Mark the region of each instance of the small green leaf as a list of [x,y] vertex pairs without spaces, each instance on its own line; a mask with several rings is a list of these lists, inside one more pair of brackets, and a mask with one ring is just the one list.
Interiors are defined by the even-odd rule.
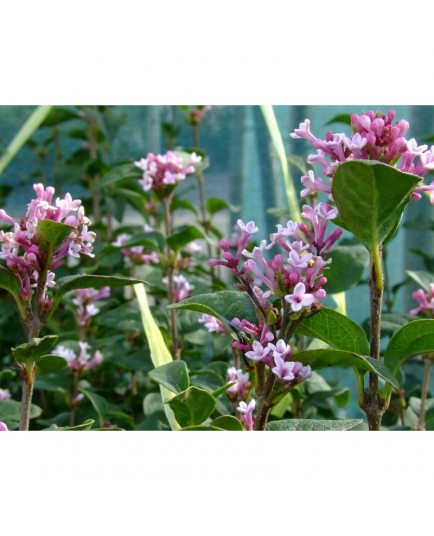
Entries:
[[359,355],[354,352],[330,349],[321,349],[317,350],[308,350],[297,353],[294,357],[305,365],[309,365],[314,369],[318,369],[330,367],[338,367],[353,368],[363,372],[369,371],[374,372],[392,385],[393,387],[398,388],[399,386],[393,374],[382,361],[363,355]]
[[229,323],[236,317],[242,319],[246,319],[255,323],[257,319],[254,305],[247,293],[234,291],[221,291],[219,292],[197,295],[167,307],[177,309],[188,309],[211,315],[219,319],[230,329],[235,330]]
[[145,282],[130,277],[120,276],[85,275],[79,274],[78,275],[68,276],[62,278],[57,281],[56,288],[54,295],[52,311],[58,305],[62,297],[68,292],[79,289],[90,288],[100,288],[106,286],[114,287],[132,285]]
[[41,124],[39,128],[48,127],[53,127],[70,120],[81,118],[77,113],[68,109],[57,106],[53,106],[46,117]]
[[321,420],[299,419],[287,419],[289,420],[271,421],[266,426],[266,431],[345,431],[353,428],[363,423],[362,419],[331,420]]
[[141,179],[143,175],[143,171],[135,165],[130,163],[126,163],[114,167],[98,181],[97,186],[98,189],[102,189],[114,184],[124,179]]
[[406,206],[415,187],[421,179],[417,176],[402,172],[389,165],[374,161],[353,160],[339,165],[333,179],[332,188],[332,194],[339,212],[339,220],[345,228],[352,232],[357,239],[370,251],[390,239],[396,230]]
[[201,231],[196,227],[192,225],[189,225],[173,234],[167,238],[167,243],[170,248],[174,251],[178,251],[186,245],[191,242],[197,239],[204,239],[206,238],[202,231]]
[[230,382],[213,391],[212,394],[213,397],[216,398],[227,391],[230,387],[236,383],[237,382]]
[[364,355],[369,353],[369,344],[364,331],[359,325],[347,317],[329,308],[324,307],[320,312],[310,317],[303,320],[297,328],[297,333],[320,339],[336,349],[352,352]]
[[20,297],[21,290],[21,286],[16,278],[9,270],[4,268],[0,265],[0,288],[4,289],[10,293],[14,299],[22,319],[26,319],[26,312]]
[[434,276],[428,272],[420,271],[407,271],[407,273],[416,283],[422,287],[425,292],[430,293],[430,285],[434,284]]
[[231,205],[225,200],[218,197],[211,197],[207,199],[206,206],[207,212],[211,215],[213,215],[220,211],[228,209],[232,208],[231,207]]
[[210,393],[202,389],[192,386],[177,395],[167,402],[174,413],[176,419],[180,426],[184,428],[202,424],[211,414],[215,408],[215,400]]
[[36,372],[38,375],[42,375],[54,372],[67,368],[68,362],[63,358],[57,355],[45,355],[37,359],[36,364]]
[[334,247],[331,253],[332,261],[331,265],[327,269],[325,273],[327,280],[327,294],[333,294],[338,293],[349,289],[359,283],[365,270],[369,265],[369,255],[365,248],[361,245],[349,246],[346,245]]
[[108,403],[106,399],[99,395],[91,391],[81,388],[78,390],[85,395],[91,403],[98,415],[99,421],[99,425],[102,426],[105,418],[105,416],[108,411]]
[[71,233],[74,229],[74,227],[58,222],[50,220],[41,220],[37,223],[36,232],[41,247],[46,254],[48,259],[51,259],[54,253]]
[[92,425],[96,422],[92,419],[86,419],[82,424],[70,427],[69,426],[61,427],[55,424],[53,424],[48,428],[43,431],[88,431],[92,429]]
[[15,348],[11,348],[12,355],[17,361],[26,363],[37,360],[51,351],[59,339],[56,335],[48,335],[42,338],[34,338],[28,343],[24,343]]
[[415,320],[405,325],[394,334],[389,343],[386,350],[384,360],[386,365],[395,375],[407,359],[416,355],[434,352],[434,319],[421,319]]
[[191,212],[197,216],[198,215],[198,211],[195,205],[187,199],[175,198],[171,203],[170,208],[171,212],[173,212],[180,209],[182,210],[186,210]]
[[346,388],[344,388],[333,394],[333,397],[336,403],[339,408],[343,408],[348,405],[349,402],[351,397],[351,393],[350,389]]
[[159,384],[162,385],[171,391],[177,394],[188,389],[190,384],[189,379],[187,366],[185,362],[181,360],[177,360],[153,369],[149,373],[150,378]]
[[223,429],[229,431],[243,431],[244,429],[242,424],[239,419],[233,416],[225,415],[226,416],[221,416],[213,420],[210,424],[212,426]]
[[329,125],[333,123],[341,123],[349,125],[351,125],[351,114],[344,113],[342,114],[338,114],[336,115],[327,122],[326,125]]

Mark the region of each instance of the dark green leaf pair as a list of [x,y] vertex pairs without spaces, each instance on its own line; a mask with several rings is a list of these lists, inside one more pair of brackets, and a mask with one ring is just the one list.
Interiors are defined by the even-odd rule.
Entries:
[[168,389],[176,395],[167,402],[174,413],[176,419],[180,426],[185,430],[242,430],[242,426],[239,420],[231,416],[226,416],[220,417],[214,420],[208,425],[201,424],[208,419],[215,409],[216,402],[214,398],[226,390],[226,386],[217,392],[212,394],[205,390],[194,386],[190,386],[190,381],[186,364],[184,361],[175,361],[158,367],[149,373],[150,377],[155,381]]
[[49,353],[57,342],[58,337],[54,335],[49,335],[42,338],[34,338],[28,343],[22,344],[15,348],[12,348],[12,354],[18,363],[22,364],[25,366],[33,362],[35,365],[37,374],[41,375],[59,371],[67,367],[67,361],[63,358],[57,355],[53,355]]

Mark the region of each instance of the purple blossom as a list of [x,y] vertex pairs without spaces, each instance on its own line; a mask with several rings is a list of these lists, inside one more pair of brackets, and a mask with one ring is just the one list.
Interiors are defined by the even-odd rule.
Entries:
[[288,295],[283,298],[291,305],[291,307],[293,312],[298,312],[304,307],[310,307],[316,299],[312,294],[306,293],[306,288],[304,283],[300,282],[295,286],[293,294]]
[[247,431],[253,431],[256,418],[253,415],[254,409],[255,411],[256,402],[253,398],[247,405],[245,401],[240,401],[239,405],[236,410],[241,414],[240,418],[244,426]]
[[430,291],[427,293],[421,288],[412,293],[412,297],[417,301],[419,305],[408,312],[412,315],[416,315],[422,312],[429,316],[433,316],[434,312],[434,283],[430,285]]
[[286,343],[283,339],[279,339],[278,341],[277,339],[276,345],[275,345],[271,343],[268,344],[268,348],[273,352],[273,356],[274,358],[278,357],[282,359],[284,359],[291,354],[291,349],[290,345]]
[[251,387],[251,383],[249,380],[249,373],[243,373],[241,369],[236,369],[235,367],[231,367],[227,369],[228,381],[231,382],[235,382],[227,391],[228,396],[232,400],[241,400],[245,399],[248,395]]
[[245,356],[250,359],[256,362],[260,361],[265,362],[266,360],[267,355],[270,353],[271,349],[268,344],[265,348],[259,341],[254,341],[252,345],[252,350],[245,353]]
[[7,426],[4,422],[0,421],[0,431],[9,431],[8,427]]
[[112,246],[120,247],[122,254],[128,257],[133,264],[155,264],[160,262],[160,258],[158,253],[154,251],[146,251],[146,247],[142,245],[127,247],[122,247],[130,241],[131,237],[128,233],[120,233],[117,237],[116,241],[112,242]]
[[305,366],[300,362],[295,362],[285,361],[281,356],[274,356],[275,366],[271,370],[282,382],[285,387],[289,388],[294,386],[311,377],[312,371],[310,366]]
[[222,322],[213,316],[211,315],[206,314],[202,314],[198,321],[204,324],[204,325],[210,333],[214,332],[218,332],[225,333],[226,331]]

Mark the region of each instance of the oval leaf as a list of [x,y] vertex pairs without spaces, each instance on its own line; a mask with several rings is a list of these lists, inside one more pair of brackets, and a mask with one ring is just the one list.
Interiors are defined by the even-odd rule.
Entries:
[[186,245],[191,242],[197,239],[204,239],[206,238],[202,231],[201,231],[196,227],[192,225],[189,225],[178,231],[167,238],[167,243],[170,248],[174,251],[178,251]]
[[106,286],[114,287],[132,285],[139,283],[144,283],[143,281],[129,277],[121,276],[86,275],[78,274],[79,275],[67,276],[62,278],[57,281],[53,302],[52,312],[59,303],[64,294],[73,290],[88,288],[100,288]]
[[193,386],[180,393],[167,402],[174,413],[176,419],[180,426],[183,428],[199,425],[203,423],[211,414],[215,408],[215,400],[210,393],[202,389]]
[[320,339],[336,349],[352,352],[364,355],[369,354],[369,344],[365,333],[362,327],[347,317],[329,308],[324,307],[319,313],[307,318],[300,323],[297,329],[297,333]]
[[91,391],[81,388],[78,390],[85,395],[91,403],[98,415],[99,421],[99,426],[103,426],[105,416],[108,411],[108,403],[106,399],[99,395]]
[[92,429],[92,425],[96,422],[92,419],[86,419],[82,424],[70,427],[69,426],[61,427],[55,424],[53,424],[48,428],[44,430],[46,431],[88,431]]
[[125,163],[114,167],[98,181],[97,186],[98,189],[102,189],[110,185],[112,185],[124,179],[141,179],[143,174],[142,170],[133,164],[129,163]]
[[332,262],[325,274],[327,278],[327,293],[333,294],[345,291],[359,283],[365,270],[369,264],[369,254],[363,246],[359,245],[353,246],[338,246],[333,248],[332,253]]
[[321,349],[317,350],[306,350],[293,355],[297,361],[301,361],[305,365],[309,365],[314,369],[318,369],[330,367],[350,367],[362,372],[370,371],[377,374],[394,387],[398,389],[398,384],[393,374],[385,365],[381,360],[377,360],[368,356],[356,354],[354,352],[330,349]]
[[223,291],[219,292],[198,295],[169,306],[169,308],[180,309],[188,309],[211,315],[217,318],[225,324],[229,329],[233,329],[229,323],[236,317],[249,320],[254,323],[257,321],[254,304],[247,293],[234,291]]
[[412,321],[400,329],[394,334],[389,343],[386,350],[384,360],[387,367],[395,374],[405,362],[409,358],[416,355],[432,352],[434,352],[434,319],[421,319]]
[[188,389],[189,385],[190,385],[187,366],[185,362],[181,360],[177,360],[161,366],[154,369],[149,372],[149,376],[160,385],[162,385],[171,391],[177,394]]
[[225,415],[215,419],[211,422],[211,426],[223,429],[229,431],[243,431],[244,429],[242,424],[240,420],[233,416]]
[[289,419],[287,420],[272,421],[267,424],[266,429],[268,431],[343,431],[351,429],[364,422],[362,419],[332,420],[321,420],[299,419]]
[[48,259],[52,257],[57,248],[64,242],[74,229],[74,227],[58,222],[50,220],[40,220],[37,225],[36,230],[40,245],[47,255]]
[[414,175],[402,172],[389,165],[374,161],[367,161],[356,160],[340,164],[333,178],[332,189],[332,194],[339,212],[339,218],[345,228],[352,232],[357,239],[371,251],[376,247],[392,237],[398,225],[405,207],[409,201],[412,193],[420,178]]
[[68,362],[63,358],[57,355],[46,355],[37,359],[36,364],[36,372],[38,375],[42,375],[50,373],[57,372],[64,369],[68,367]]

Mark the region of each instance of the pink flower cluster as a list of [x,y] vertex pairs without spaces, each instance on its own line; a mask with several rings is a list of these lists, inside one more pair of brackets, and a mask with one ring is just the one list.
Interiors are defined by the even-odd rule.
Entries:
[[200,124],[204,118],[207,112],[211,110],[212,107],[209,105],[199,105],[194,107],[186,107],[187,109],[185,111],[187,122],[192,125],[196,126]]
[[[391,110],[385,115],[379,112],[369,111],[359,116],[354,113],[351,117],[351,126],[354,133],[350,136],[340,133],[327,132],[325,139],[318,139],[311,131],[309,118],[305,120],[290,134],[292,138],[306,140],[317,150],[316,154],[309,155],[308,162],[312,164],[318,164],[322,166],[322,171],[327,177],[332,177],[340,163],[354,159],[369,160],[377,160],[396,167],[402,171],[416,175],[422,178],[430,171],[434,170],[434,145],[429,150],[427,145],[418,146],[414,138],[407,140],[404,136],[409,128],[409,123],[405,120],[400,120],[393,124],[396,112]],[[320,179],[315,178],[313,171],[309,171],[307,175],[301,178],[304,188],[301,193],[302,197],[314,195],[320,192],[331,192],[331,187]],[[412,198],[419,199],[421,191],[430,191],[430,199],[434,204],[434,182],[430,185],[417,186]]]
[[143,178],[139,181],[145,191],[155,190],[156,191],[162,191],[182,181],[189,175],[195,172],[195,165],[201,162],[201,157],[192,152],[188,160],[185,162],[182,157],[174,152],[169,150],[163,155],[156,155],[152,153],[148,153],[146,157],[135,162],[136,166],[143,170]]
[[416,315],[422,312],[433,318],[434,313],[434,283],[430,285],[430,291],[427,293],[421,288],[412,293],[412,297],[418,302],[419,306],[409,311],[411,315]]
[[232,400],[245,400],[248,396],[251,387],[251,383],[249,380],[249,373],[243,373],[241,369],[236,369],[235,367],[231,367],[227,369],[228,381],[231,382],[235,382],[227,391],[228,397]]
[[289,360],[291,353],[291,349],[290,345],[285,343],[284,339],[279,339],[274,345],[270,342],[264,346],[259,341],[253,341],[252,350],[245,353],[246,357],[256,362],[261,362],[268,366],[286,388],[292,387],[300,383],[311,376],[312,372],[310,365],[305,366],[300,362]]
[[[191,290],[195,289],[194,285],[190,284],[187,280],[184,275],[176,275],[173,277],[174,285],[174,301],[177,302],[181,301],[189,297]],[[168,284],[168,277],[164,277],[162,281],[166,284]]]
[[0,389],[0,401],[10,401],[11,399],[11,395],[8,389]]
[[[251,252],[245,249],[249,240],[258,230],[253,221],[245,224],[239,219],[238,223],[241,233],[236,252],[232,252],[228,242],[224,240],[219,242],[223,252],[223,259],[210,259],[211,266],[221,265],[229,268],[236,277],[253,284],[253,292],[265,310],[271,306],[269,299],[275,294],[284,298],[291,306],[293,312],[299,312],[303,306],[309,308],[317,301],[324,299],[326,293],[323,287],[327,280],[322,273],[331,260],[326,261],[324,258],[333,244],[338,240],[342,233],[342,229],[335,229],[330,235],[326,236],[327,223],[337,216],[337,210],[327,203],[319,203],[313,208],[307,205],[303,207],[302,217],[311,221],[312,231],[306,225],[288,221],[286,227],[277,224],[277,232],[270,235],[270,244],[263,240],[259,247],[255,246]],[[264,256],[265,252],[276,245],[282,250],[272,258],[267,260]],[[247,259],[239,266],[242,256]],[[262,284],[266,290],[259,288]]]
[[122,247],[130,241],[131,235],[127,233],[122,233],[117,236],[116,241],[112,242],[113,246],[121,247],[122,254],[129,258],[133,264],[144,264],[159,263],[160,258],[158,253],[154,251],[147,252],[145,246],[141,245],[129,247]]
[[[0,259],[6,260],[6,267],[12,272],[19,282],[21,287],[21,298],[26,301],[32,298],[33,290],[37,285],[39,273],[45,268],[46,258],[46,252],[42,250],[38,236],[38,222],[45,220],[50,220],[71,226],[71,232],[55,252],[48,267],[51,271],[59,266],[66,256],[79,257],[83,254],[93,258],[92,252],[95,233],[89,231],[90,220],[85,216],[83,207],[80,200],[73,200],[68,192],[63,199],[59,198],[53,201],[55,190],[51,187],[46,188],[41,184],[34,184],[33,188],[37,197],[31,201],[28,206],[26,217],[17,222],[2,209],[0,209],[0,219],[14,226],[14,230],[9,232],[0,231]],[[49,270],[47,278],[46,287],[55,287],[54,273]]]
[[0,431],[9,431],[8,427],[7,426],[4,422],[0,421]]
[[68,367],[73,371],[78,371],[89,370],[100,364],[103,359],[103,354],[97,350],[93,356],[89,353],[90,347],[89,343],[78,341],[79,350],[77,354],[72,349],[62,345],[58,345],[52,352],[54,354],[64,358],[68,363]]
[[108,298],[110,295],[111,289],[108,285],[98,290],[93,288],[81,289],[76,289],[75,297],[72,301],[77,308],[77,317],[80,326],[86,326],[92,317],[97,315],[100,310],[95,304],[97,301]]

